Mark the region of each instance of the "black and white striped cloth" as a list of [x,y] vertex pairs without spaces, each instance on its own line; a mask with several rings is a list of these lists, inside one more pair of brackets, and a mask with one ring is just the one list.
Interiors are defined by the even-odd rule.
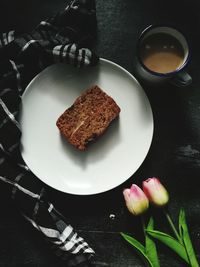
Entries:
[[55,254],[66,261],[66,266],[76,266],[88,261],[94,254],[93,249],[75,232],[73,228],[59,212],[55,208],[48,196],[48,190],[44,184],[36,177],[25,164],[21,157],[19,148],[21,132],[18,120],[19,106],[21,101],[21,97],[27,85],[34,76],[48,66],[56,62],[65,62],[79,67],[95,65],[99,60],[90,49],[96,34],[96,17],[94,0],[74,0],[68,5],[64,11],[49,19],[40,23],[31,33],[18,35],[14,30],[0,35],[0,173],[1,189],[8,192],[25,218],[38,230],[51,246]]

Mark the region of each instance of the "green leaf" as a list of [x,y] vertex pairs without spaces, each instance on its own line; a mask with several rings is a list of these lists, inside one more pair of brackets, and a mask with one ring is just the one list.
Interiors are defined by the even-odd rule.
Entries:
[[189,260],[190,263],[192,267],[199,267],[199,265],[197,261],[190,237],[189,234],[188,227],[186,222],[186,218],[184,209],[181,208],[180,210],[179,217],[179,231],[183,241]]
[[182,240],[183,242],[183,237],[182,224],[184,224],[184,220],[183,211],[181,207],[179,214],[179,233]]
[[181,244],[175,239],[171,236],[165,233],[159,231],[153,230],[147,230],[147,233],[151,236],[162,242],[164,244],[170,248],[179,255],[182,259],[188,263],[189,263],[189,260],[184,246]]
[[134,238],[126,234],[121,232],[122,233],[120,233],[123,238],[132,246],[136,249],[137,253],[138,251],[141,256],[142,256],[143,260],[145,260],[145,262],[147,262],[150,267],[154,267],[153,263],[151,261],[148,257],[145,251],[145,247],[138,241]]
[[[148,257],[151,261],[154,267],[160,267],[160,265],[157,252],[156,246],[154,241],[150,236],[149,234],[145,233],[145,245],[146,253]],[[147,226],[147,229],[145,230],[153,230],[154,228],[154,222],[153,217],[151,217]]]

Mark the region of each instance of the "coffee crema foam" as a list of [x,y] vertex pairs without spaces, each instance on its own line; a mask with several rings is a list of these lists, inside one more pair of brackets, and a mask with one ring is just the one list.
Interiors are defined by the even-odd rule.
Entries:
[[176,70],[180,67],[181,67],[184,61],[184,52],[183,48],[179,42],[176,38],[168,34],[164,33],[156,33],[149,36],[144,39],[140,48],[140,56],[143,63],[149,70],[159,73],[163,73],[163,74],[172,72]]

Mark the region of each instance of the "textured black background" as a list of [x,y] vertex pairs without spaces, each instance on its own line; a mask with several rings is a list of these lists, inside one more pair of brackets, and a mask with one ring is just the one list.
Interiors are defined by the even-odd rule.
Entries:
[[[152,145],[147,157],[140,168],[127,182],[115,189],[106,193],[95,196],[86,197],[70,196],[52,190],[51,196],[57,208],[65,213],[70,222],[75,228],[89,243],[96,250],[96,259],[100,266],[125,267],[134,266],[143,266],[143,264],[135,253],[119,236],[120,231],[130,232],[142,242],[142,234],[139,219],[129,215],[124,205],[122,189],[134,183],[141,185],[141,181],[149,177],[155,176],[160,177],[170,193],[170,202],[169,209],[175,221],[181,206],[185,208],[189,227],[194,247],[200,261],[200,126],[200,15],[200,2],[196,0],[186,1],[170,0],[166,1],[154,0],[96,0],[98,27],[98,38],[94,48],[99,56],[116,62],[134,74],[136,42],[141,31],[150,24],[163,24],[174,25],[188,37],[193,56],[187,70],[193,78],[193,84],[185,88],[178,88],[168,85],[156,88],[143,84],[144,89],[151,103],[155,122],[155,130]],[[52,255],[41,240],[39,235],[21,216],[10,201],[5,207],[6,194],[0,190],[0,207],[1,211],[0,226],[0,267],[32,266],[36,267],[67,266]],[[37,0],[33,1],[17,0],[0,0],[0,30],[16,29],[22,31],[29,30],[38,24],[40,20],[54,14],[65,7],[68,1],[58,0]],[[169,250],[160,245],[159,250],[161,267],[183,267],[184,263]],[[157,213],[157,225],[166,230],[168,229],[160,212]],[[115,219],[110,219],[110,214],[115,214]],[[134,133],[130,133],[130,138],[134,138]]]

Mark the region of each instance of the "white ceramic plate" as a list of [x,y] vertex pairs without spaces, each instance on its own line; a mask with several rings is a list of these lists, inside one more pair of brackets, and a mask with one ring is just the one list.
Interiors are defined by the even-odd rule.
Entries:
[[[152,112],[149,101],[141,86],[131,74],[118,65],[102,58],[97,66],[83,69],[78,69],[65,64],[57,64],[49,67],[36,76],[28,86],[23,95],[22,107],[20,117],[20,121],[22,129],[21,148],[22,156],[26,163],[35,175],[45,183],[54,188],[63,192],[81,195],[89,195],[104,192],[118,186],[132,176],[142,163],[146,156],[151,144],[153,133],[153,119]],[[65,140],[64,140],[56,126],[56,121],[60,114],[73,103],[76,97],[80,95],[82,91],[95,84],[98,85],[117,102],[121,109],[119,119],[114,121],[110,126],[104,135],[99,138],[96,142],[90,145],[87,151],[83,152],[77,150]]]

